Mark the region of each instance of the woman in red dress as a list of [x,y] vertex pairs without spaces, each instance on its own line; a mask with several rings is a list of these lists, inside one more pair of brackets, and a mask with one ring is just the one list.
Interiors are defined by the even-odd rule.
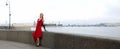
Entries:
[[46,31],[45,26],[43,26],[43,21],[44,23],[43,17],[43,13],[40,13],[40,18],[38,18],[36,28],[35,32],[32,34],[34,41],[36,45],[36,46],[40,46],[41,45],[42,35],[42,25]]

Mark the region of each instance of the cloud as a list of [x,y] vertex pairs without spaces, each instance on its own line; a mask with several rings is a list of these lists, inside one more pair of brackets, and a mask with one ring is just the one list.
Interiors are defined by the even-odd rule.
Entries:
[[[64,20],[65,22],[69,22],[70,21],[71,22],[71,21],[74,21],[74,23],[97,23],[97,22],[118,22],[120,18],[120,14],[119,13],[120,13],[120,1],[119,0],[60,0],[58,1],[58,0],[11,0],[11,12],[12,12],[12,16],[11,17],[12,17],[12,22],[23,22],[23,23],[30,22],[33,23],[33,21],[37,20],[38,17],[39,17],[39,13],[42,12],[45,14],[44,18],[45,18],[45,21],[49,23],[49,22],[56,22],[56,23],[58,22],[61,21],[62,23]],[[3,11],[5,10],[4,8],[2,9],[1,7],[0,10],[2,10],[2,12],[0,11],[0,13],[2,13],[3,12],[3,14],[0,14],[0,15],[2,15],[3,17],[6,16],[6,13],[4,12]],[[24,21],[24,22],[19,20],[23,20],[26,19],[26,21]],[[21,18],[21,19],[18,19]],[[25,18],[23,19],[23,18]],[[21,4],[22,3],[22,4]],[[1,5],[1,4],[0,4]],[[6,17],[5,18],[6,18]],[[16,20],[16,21],[15,21]]]
[[109,7],[108,10],[108,14],[107,12],[108,16],[112,16],[117,18],[118,16],[120,19],[120,8],[118,7]]

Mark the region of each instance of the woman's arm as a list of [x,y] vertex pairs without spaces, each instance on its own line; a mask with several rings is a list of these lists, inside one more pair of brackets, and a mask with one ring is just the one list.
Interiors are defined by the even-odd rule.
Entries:
[[45,24],[42,25],[45,31],[47,31],[45,27]]
[[45,27],[44,20],[43,18],[42,20],[43,24],[42,25],[45,31],[47,31]]

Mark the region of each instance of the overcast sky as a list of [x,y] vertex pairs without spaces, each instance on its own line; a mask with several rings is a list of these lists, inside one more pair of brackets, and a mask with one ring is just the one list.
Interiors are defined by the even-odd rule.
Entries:
[[[119,19],[120,21],[120,0],[9,0],[10,2],[11,8],[11,12],[12,16],[11,14],[12,23],[32,23],[38,19],[39,15],[40,12],[44,13],[45,24],[46,23],[60,23],[58,22],[65,24],[83,24],[100,23],[116,23],[120,22]],[[5,5],[7,0],[0,0],[0,23],[8,23],[9,16],[8,15],[8,6]]]

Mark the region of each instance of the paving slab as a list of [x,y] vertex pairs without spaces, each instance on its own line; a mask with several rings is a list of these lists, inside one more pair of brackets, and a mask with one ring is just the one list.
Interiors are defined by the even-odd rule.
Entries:
[[27,44],[16,42],[10,41],[0,40],[0,49],[49,49],[51,48],[47,48],[40,46],[41,47],[37,47],[33,45]]

